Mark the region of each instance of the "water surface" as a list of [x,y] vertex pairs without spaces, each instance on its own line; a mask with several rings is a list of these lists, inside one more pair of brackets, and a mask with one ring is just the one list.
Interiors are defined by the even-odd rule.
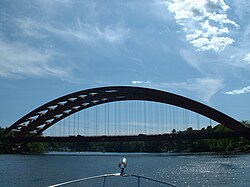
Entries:
[[[241,187],[250,186],[250,154],[236,155],[200,154],[176,154],[168,153],[164,154],[140,153],[50,153],[38,155],[0,155],[0,183],[2,187],[9,186],[24,187],[45,186],[79,178],[108,173],[115,173],[120,172],[118,165],[119,160],[123,157],[127,157],[128,165],[126,169],[126,173],[133,174],[137,174],[151,177],[181,186],[243,186]],[[106,179],[106,186],[137,186],[137,178],[112,177]],[[79,183],[70,186],[102,186],[103,178],[98,180]],[[141,180],[141,186],[160,186],[153,182]]]

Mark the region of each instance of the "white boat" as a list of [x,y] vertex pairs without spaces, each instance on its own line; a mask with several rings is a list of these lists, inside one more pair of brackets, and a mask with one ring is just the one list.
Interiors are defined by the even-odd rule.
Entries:
[[127,165],[127,161],[126,158],[122,158],[120,162],[119,163],[119,168],[122,170],[118,173],[115,173],[105,174],[94,176],[86,177],[77,179],[64,182],[48,186],[51,187],[56,187],[63,186],[75,183],[78,183],[89,180],[93,180],[103,178],[103,182],[102,186],[105,187],[106,182],[107,178],[112,177],[133,177],[137,178],[137,186],[140,187],[141,183],[141,179],[152,181],[157,183],[162,184],[167,186],[176,187],[176,185],[163,181],[149,177],[135,174],[127,174],[125,173],[125,169]]

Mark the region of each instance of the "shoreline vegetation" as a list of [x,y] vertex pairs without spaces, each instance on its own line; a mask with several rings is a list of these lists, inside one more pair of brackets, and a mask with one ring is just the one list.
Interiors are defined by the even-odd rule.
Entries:
[[[250,141],[246,139],[242,138],[237,138],[213,139],[191,140],[162,141],[142,141],[120,142],[64,142],[36,143],[32,143],[24,144],[18,149],[9,149],[8,142],[4,142],[4,129],[0,127],[0,153],[35,153],[58,152],[126,152],[130,153],[135,152],[162,153],[182,153],[205,152],[238,153],[250,153]],[[190,127],[184,131],[177,131],[173,129],[172,133],[184,133],[205,132],[209,132],[213,133],[220,132],[226,132],[231,131],[226,127],[219,124],[214,127],[208,126],[199,130],[194,130]],[[250,126],[250,121],[241,121],[246,125]]]

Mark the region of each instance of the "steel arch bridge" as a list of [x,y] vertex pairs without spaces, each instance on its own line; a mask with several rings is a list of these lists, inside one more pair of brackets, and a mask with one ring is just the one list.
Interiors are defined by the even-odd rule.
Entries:
[[177,106],[198,113],[215,121],[223,125],[236,132],[242,132],[250,134],[250,128],[236,120],[225,114],[219,111],[201,103],[185,97],[171,93],[154,89],[140,87],[122,86],[113,86],[111,87],[102,87],[84,90],[69,94],[56,99],[45,104],[37,108],[24,116],[18,120],[9,127],[5,131],[7,135],[11,132],[15,132],[15,137],[24,137],[41,135],[44,131],[59,121],[75,113],[88,108],[91,107],[102,104],[119,101],[138,100],[157,102]]

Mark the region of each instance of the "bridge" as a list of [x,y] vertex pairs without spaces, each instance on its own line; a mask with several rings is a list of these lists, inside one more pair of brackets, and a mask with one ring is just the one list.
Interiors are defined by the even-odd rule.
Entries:
[[[103,87],[84,90],[66,95],[49,102],[39,107],[22,117],[5,130],[5,134],[8,139],[15,143],[28,142],[70,142],[74,141],[83,142],[106,141],[140,141],[163,140],[226,138],[244,137],[250,140],[250,128],[229,116],[215,109],[194,100],[175,94],[159,90],[141,87],[121,86],[114,86],[112,87]],[[232,131],[218,133],[203,131],[195,131],[211,127],[220,123]],[[191,129],[193,133],[186,133]]]

